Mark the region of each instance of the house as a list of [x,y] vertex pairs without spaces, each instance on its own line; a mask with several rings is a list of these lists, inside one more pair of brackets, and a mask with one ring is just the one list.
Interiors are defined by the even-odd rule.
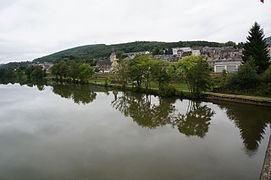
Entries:
[[214,72],[217,73],[221,73],[225,70],[227,72],[232,73],[237,72],[239,67],[242,63],[242,61],[238,59],[234,60],[222,60],[214,62]]
[[220,59],[241,59],[242,55],[242,49],[238,49],[231,47],[204,47],[200,48],[201,55],[204,56],[207,60],[212,61]]
[[41,66],[43,69],[44,70],[47,72],[49,72],[51,68],[52,66],[53,68],[53,64],[48,62],[43,62],[45,63],[31,64],[34,66]]
[[181,57],[192,55],[192,49],[189,47],[185,47],[181,48],[172,48],[173,55],[175,55]]
[[127,57],[127,58],[124,59],[126,60],[131,60],[137,57],[138,56],[151,54],[150,53],[149,51],[143,51],[141,52],[134,52],[126,53]]
[[183,47],[181,48],[172,48],[173,55],[183,58],[183,57],[192,56],[190,55],[196,56],[201,55],[201,54],[200,50],[195,50],[189,47]]
[[99,72],[105,73],[110,72],[110,71],[112,68],[112,62],[108,59],[104,59],[106,60],[101,60],[97,62],[96,66],[96,70]]
[[158,60],[163,60],[171,62],[176,62],[180,60],[180,57],[176,56],[177,55],[168,54],[165,54],[161,55],[154,55],[154,58]]
[[115,52],[112,52],[109,58],[110,59],[106,59],[98,61],[96,65],[96,70],[99,72],[106,73],[110,72],[115,68],[118,66],[118,60]]

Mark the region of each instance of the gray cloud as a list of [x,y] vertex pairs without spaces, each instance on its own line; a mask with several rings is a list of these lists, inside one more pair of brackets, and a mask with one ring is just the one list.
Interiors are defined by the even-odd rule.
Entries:
[[31,60],[60,50],[80,45],[99,43],[107,43],[107,44],[140,40],[174,41],[185,40],[204,40],[225,42],[229,40],[240,41],[245,41],[248,30],[255,21],[259,22],[265,30],[266,35],[271,35],[271,17],[270,19],[271,2],[267,2],[263,5],[257,0],[218,0],[121,0],[0,0],[0,63],[11,61]]

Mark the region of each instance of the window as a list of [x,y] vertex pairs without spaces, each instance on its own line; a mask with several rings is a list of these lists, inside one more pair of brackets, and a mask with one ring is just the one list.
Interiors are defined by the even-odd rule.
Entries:
[[228,67],[227,65],[227,70],[229,73],[236,72],[237,72],[238,68],[234,65],[229,65]]
[[225,71],[225,66],[218,65],[218,67],[217,65],[215,70],[217,70],[214,72],[218,73],[222,73],[223,71],[224,69]]

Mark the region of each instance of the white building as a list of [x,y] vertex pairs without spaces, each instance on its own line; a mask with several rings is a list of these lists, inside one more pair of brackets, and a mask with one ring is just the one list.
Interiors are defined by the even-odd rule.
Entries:
[[143,51],[141,52],[134,52],[126,53],[127,57],[128,58],[124,58],[127,60],[131,60],[137,57],[138,56],[151,54],[150,53],[149,51]]
[[181,48],[173,48],[172,51],[173,51],[173,55],[175,55],[181,57],[192,56],[190,55],[196,56],[201,55],[201,54],[200,50],[193,50],[192,48],[188,47],[185,47]]
[[225,70],[227,72],[232,73],[237,72],[239,67],[242,63],[242,61],[238,60],[228,61],[224,60],[226,61],[218,61],[214,63],[214,72],[217,73],[221,73]]
[[117,56],[115,52],[112,52],[110,56],[110,61],[112,64],[112,70],[116,68],[118,65],[118,61]]
[[192,52],[192,49],[189,47],[184,47],[182,48],[172,48],[173,54],[173,55],[182,56],[182,54],[183,54],[187,52]]
[[192,55],[195,56],[200,56],[201,54],[200,50],[192,50]]

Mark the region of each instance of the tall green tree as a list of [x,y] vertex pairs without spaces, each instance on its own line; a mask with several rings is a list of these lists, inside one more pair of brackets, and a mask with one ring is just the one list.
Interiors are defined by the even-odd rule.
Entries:
[[158,60],[156,61],[154,61],[151,67],[151,69],[152,79],[157,82],[158,82],[159,89],[163,88],[163,87],[168,85],[169,84],[172,77],[173,69],[173,68],[168,61]]
[[81,77],[79,77],[80,75],[80,71],[79,66],[80,68],[80,63],[79,63],[75,61],[70,61],[66,64],[68,64],[68,67],[69,77],[73,78],[71,79],[75,81],[77,79]]
[[177,64],[178,67],[177,72],[179,72],[181,77],[187,82],[189,90],[190,90],[193,95],[199,96],[202,92],[207,90],[211,87],[212,83],[211,77],[210,72],[211,74],[211,69],[207,61],[202,58],[204,57],[200,56],[190,56],[180,60]]
[[84,63],[79,66],[80,74],[79,74],[81,82],[82,81],[86,81],[95,74],[95,69],[91,66],[88,64]]
[[129,69],[128,67],[129,75],[130,79],[133,81],[138,89],[141,89],[143,83],[145,82],[146,89],[148,89],[150,81],[151,68],[152,58],[149,56],[145,56],[145,55],[143,56],[139,56],[129,62]]
[[121,82],[122,88],[125,88],[129,80],[129,61],[126,61],[124,60],[120,62],[116,68],[113,74],[114,78],[118,80],[117,81]]
[[254,63],[257,68],[257,73],[261,73],[265,71],[268,67],[270,63],[270,58],[268,52],[267,45],[265,41],[264,31],[263,30],[257,22],[255,22],[255,23],[249,32],[249,36],[247,38],[247,42],[244,44],[243,61],[246,62],[252,57],[254,59]]
[[28,79],[28,80],[37,81],[43,80],[46,76],[46,73],[44,69],[40,66],[30,66],[25,69],[25,73]]

